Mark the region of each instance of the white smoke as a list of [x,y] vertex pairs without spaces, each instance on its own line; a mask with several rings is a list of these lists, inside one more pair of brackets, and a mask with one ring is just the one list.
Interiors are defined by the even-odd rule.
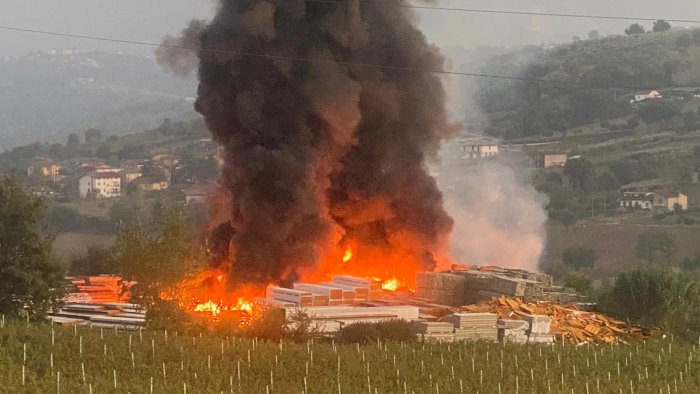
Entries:
[[536,271],[546,240],[546,196],[539,194],[530,183],[525,169],[527,167],[525,159],[512,154],[495,156],[476,160],[467,160],[446,153],[455,148],[443,150],[443,156],[438,178],[439,185],[445,196],[446,209],[455,221],[455,225],[450,244],[452,258],[456,263],[478,265],[494,265],[510,268],[518,268]]

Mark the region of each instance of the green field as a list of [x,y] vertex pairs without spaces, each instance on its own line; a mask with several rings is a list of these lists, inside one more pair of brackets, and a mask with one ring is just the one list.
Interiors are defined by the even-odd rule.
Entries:
[[633,393],[700,393],[699,346],[664,338],[644,343],[594,346],[550,345],[521,345],[467,342],[447,344],[383,343],[360,346],[328,343],[274,343],[210,335],[193,337],[154,331],[133,332],[82,328],[75,329],[10,322],[0,329],[0,393],[150,393],[299,393]]

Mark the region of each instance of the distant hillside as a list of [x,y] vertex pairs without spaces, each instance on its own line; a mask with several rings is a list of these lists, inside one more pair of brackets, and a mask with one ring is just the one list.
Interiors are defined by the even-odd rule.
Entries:
[[[628,36],[618,36],[577,42],[548,49],[540,47],[522,47],[492,58],[483,68],[488,73],[521,77],[529,81],[482,80],[476,95],[480,107],[492,116],[492,127],[486,132],[509,139],[540,135],[550,135],[603,122],[603,129],[610,129],[604,123],[614,123],[613,130],[633,129],[641,124],[665,122],[661,128],[672,129],[695,129],[698,121],[685,113],[696,111],[695,106],[680,101],[691,98],[693,93],[700,92],[700,30],[682,30],[660,33],[650,33]],[[666,107],[646,109],[646,104],[629,105],[636,90],[661,90],[667,99],[677,100],[656,106]]]
[[196,89],[195,78],[183,79],[165,73],[153,58],[95,52],[81,53],[74,51],[50,52],[39,52],[19,58],[0,58],[0,150],[36,141],[49,142],[64,142],[70,133],[81,133],[88,128],[100,129],[104,134],[123,133],[157,127],[165,117],[175,121],[193,118],[194,112],[192,107]]

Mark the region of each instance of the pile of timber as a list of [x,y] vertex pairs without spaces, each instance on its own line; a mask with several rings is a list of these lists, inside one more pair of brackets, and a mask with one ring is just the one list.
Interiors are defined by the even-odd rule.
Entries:
[[122,278],[118,276],[83,276],[81,277],[72,277],[66,278],[74,288],[66,296],[65,303],[83,303],[94,304],[117,303],[123,302],[129,299],[128,293],[123,293]]
[[497,316],[493,313],[457,313],[444,317],[440,320],[451,323],[454,327],[455,341],[470,340],[474,340],[497,341],[498,337]]
[[138,329],[145,326],[145,310],[136,304],[122,303],[109,303],[101,304],[79,303],[69,303],[57,312],[50,313],[47,318],[54,323],[66,326],[81,325],[85,325],[93,327],[134,329]]
[[382,299],[384,294],[378,281],[350,276],[334,276],[331,282],[321,283],[295,283],[292,289],[272,286],[266,289],[266,297],[255,300],[259,303],[266,305],[280,307],[344,306],[351,306]]
[[453,324],[448,322],[417,322],[414,324],[420,340],[427,342],[451,342],[455,341],[455,328]]
[[625,322],[612,319],[601,314],[581,310],[574,305],[566,306],[547,301],[528,303],[516,298],[501,297],[476,305],[471,305],[461,308],[469,312],[487,312],[496,313],[500,319],[519,320],[529,321],[530,342],[547,342],[556,339],[577,344],[590,342],[595,343],[610,343],[622,340],[644,340],[655,334],[650,330],[631,325]]
[[425,298],[444,305],[455,306],[474,304],[489,300],[494,297],[506,296],[511,297],[520,297],[527,301],[542,301],[546,300],[561,303],[582,301],[584,298],[573,290],[552,285],[552,277],[545,274],[516,269],[511,269],[489,266],[473,266],[453,265],[452,270],[444,272],[420,273],[416,275],[416,295],[421,298]]
[[346,325],[356,323],[373,323],[398,319],[409,321],[416,321],[419,317],[419,312],[416,306],[378,306],[374,307],[368,306],[314,306],[303,308],[295,307],[297,306],[284,308],[287,322],[290,326],[298,323],[297,315],[302,314],[311,320],[312,327],[324,333],[331,333],[336,332]]

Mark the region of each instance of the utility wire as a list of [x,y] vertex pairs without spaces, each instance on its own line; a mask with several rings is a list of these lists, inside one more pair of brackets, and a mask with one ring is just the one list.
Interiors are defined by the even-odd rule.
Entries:
[[[408,8],[424,10],[444,11],[470,13],[495,14],[508,15],[531,16],[556,17],[567,18],[592,19],[633,21],[650,21],[654,22],[661,19],[668,22],[695,24],[700,24],[700,20],[688,19],[675,19],[625,16],[585,14],[556,13],[538,12],[500,10],[468,8],[433,6],[407,5],[402,5],[401,8]],[[333,0],[305,0],[306,3],[320,3],[349,5],[346,1]],[[373,0],[377,2],[382,0]]]
[[[46,35],[98,41],[116,43],[175,49],[197,52],[205,52],[237,56],[263,58],[275,60],[293,61],[311,63],[321,63],[328,62],[352,67],[381,69],[399,71],[417,71],[413,68],[404,66],[383,65],[335,60],[322,60],[299,57],[275,55],[270,54],[205,48],[197,48],[159,43],[130,40],[56,32],[0,25],[0,30]],[[536,82],[559,85],[577,86],[584,89],[606,89],[639,90],[643,87],[623,86],[600,86],[577,81],[563,81],[501,75],[444,70],[426,70],[422,72],[434,74],[469,77],[531,82]]]

